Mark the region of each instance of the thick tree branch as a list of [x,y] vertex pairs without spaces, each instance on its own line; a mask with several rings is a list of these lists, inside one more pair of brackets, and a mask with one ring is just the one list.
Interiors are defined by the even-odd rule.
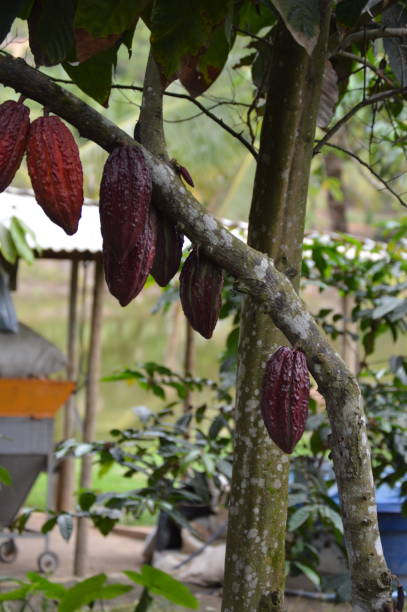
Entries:
[[402,38],[407,36],[407,28],[385,28],[367,28],[363,30],[349,34],[340,42],[338,51],[352,46],[352,45],[367,41],[372,41],[384,38]]
[[[262,253],[248,246],[228,232],[183,186],[171,167],[143,148],[143,153],[152,173],[154,189],[159,196],[159,206],[176,221],[192,242],[198,244],[216,262],[233,276],[239,279],[240,285],[269,315],[293,345],[304,351],[311,372],[325,398],[332,429],[332,451],[341,502],[347,549],[354,586],[353,593],[354,609],[360,612],[382,612],[385,604],[389,602],[390,576],[382,553],[377,518],[369,449],[366,432],[366,422],[361,405],[360,392],[356,381],[305,307],[288,278],[277,270],[272,260]],[[94,141],[108,152],[120,144],[139,145],[128,135],[85,103],[59,87],[43,74],[27,65],[24,61],[2,55],[0,59],[0,82],[44,105],[77,128],[81,135]]]
[[333,127],[328,130],[323,138],[319,140],[314,148],[313,153],[314,155],[320,152],[322,148],[343,125],[360,110],[363,108],[399,95],[405,94],[407,91],[407,87],[396,89],[394,89],[379,93],[362,100],[357,104],[336,123]]

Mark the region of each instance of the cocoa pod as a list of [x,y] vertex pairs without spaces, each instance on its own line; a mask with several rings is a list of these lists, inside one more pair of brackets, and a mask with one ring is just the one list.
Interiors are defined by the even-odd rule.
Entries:
[[50,219],[59,226],[69,235],[74,234],[77,230],[83,203],[83,174],[78,147],[70,131],[62,121],[56,116],[44,116],[37,119],[31,124],[27,147],[27,166],[36,200]]
[[152,210],[147,220],[144,230],[140,236],[138,241],[126,258],[119,262],[106,244],[103,245],[103,257],[105,277],[109,290],[113,296],[117,298],[119,302],[123,307],[129,304],[142,290],[153,265],[155,254],[157,224],[155,212]]
[[276,350],[267,362],[262,384],[261,411],[264,422],[271,439],[286,453],[291,453],[303,434],[308,414],[309,393],[310,381],[305,356],[301,351],[282,346]]
[[114,149],[107,159],[104,167],[100,190],[100,203],[99,208],[102,234],[105,245],[119,263],[124,262],[138,242],[140,236],[143,232],[150,212],[152,185],[151,175],[140,148],[128,146],[121,146]]
[[178,271],[180,265],[182,254],[182,249],[184,238],[183,234],[179,231],[175,224],[165,215],[157,211],[157,230],[156,253],[151,273],[158,284],[162,287],[166,286]]
[[212,335],[218,319],[221,306],[221,293],[223,285],[223,270],[220,268],[202,253],[198,253],[197,249],[193,249],[187,258],[180,273],[180,297],[183,310],[192,327],[208,340]]
[[30,125],[29,116],[30,109],[20,102],[10,100],[0,104],[0,192],[4,191],[12,181],[21,163],[26,147]]

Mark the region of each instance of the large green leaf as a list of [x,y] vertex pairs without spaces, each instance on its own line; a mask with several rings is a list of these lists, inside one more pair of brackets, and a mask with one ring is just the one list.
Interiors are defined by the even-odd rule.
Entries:
[[199,603],[188,587],[168,574],[160,570],[148,565],[143,565],[140,573],[132,571],[123,572],[133,581],[148,588],[153,593],[164,597],[174,603],[195,610],[199,609]]
[[9,471],[4,467],[0,465],[0,484],[10,486],[12,483],[11,477]]
[[235,15],[235,24],[237,28],[255,34],[264,27],[270,26],[274,24],[276,20],[276,18],[270,6],[264,4],[256,6],[253,2],[244,2]]
[[342,0],[336,5],[335,12],[336,18],[339,24],[348,27],[352,27],[356,24],[360,17],[362,12],[366,5],[366,0]]
[[[202,57],[210,47],[214,33],[223,24],[226,17],[230,16],[232,8],[231,0],[220,2],[216,0],[196,0],[193,4],[188,0],[156,0],[151,15],[151,46],[155,58],[165,79],[168,83],[175,79],[183,69],[185,75],[186,67],[194,58]],[[224,62],[224,43],[219,33],[219,39],[211,51],[208,61],[199,67],[207,79],[209,72],[208,64],[217,66],[217,71]],[[193,63],[197,66],[196,58]]]
[[63,61],[72,49],[74,44],[74,39],[73,24],[75,7],[74,6],[74,0],[45,0],[41,1],[37,0],[34,5],[28,20],[29,32],[29,41],[30,47],[37,65],[53,66]]
[[0,17],[0,44],[7,35],[15,18],[17,17],[19,12],[23,5],[25,0],[2,0],[1,6]]
[[58,612],[73,612],[99,598],[100,592],[106,581],[106,575],[102,573],[91,577],[78,583],[67,591],[61,600],[58,608]]
[[143,11],[151,0],[78,0],[78,4],[75,19],[75,27],[82,28],[86,30],[95,37],[103,37],[113,34],[120,34],[134,26]]
[[62,64],[65,70],[79,88],[85,93],[97,101],[103,106],[107,107],[112,83],[112,71],[116,61],[117,52],[117,48],[115,47],[101,52],[78,65],[73,65],[66,62]]
[[319,33],[320,14],[319,5],[319,0],[273,0],[273,4],[279,12],[285,23],[288,29],[297,43],[304,47],[310,56],[315,46]]
[[210,39],[208,49],[202,55],[188,56],[184,56],[179,73],[179,79],[184,86],[192,96],[199,96],[210,86],[219,75],[225,64],[229,53],[230,47],[223,24],[220,24],[214,31]]

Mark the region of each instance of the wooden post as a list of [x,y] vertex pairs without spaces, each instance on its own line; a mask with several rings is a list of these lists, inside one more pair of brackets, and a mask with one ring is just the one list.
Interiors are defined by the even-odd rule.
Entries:
[[[96,260],[95,268],[90,342],[88,361],[88,371],[86,392],[85,413],[83,428],[83,442],[90,442],[94,440],[98,397],[98,389],[100,374],[101,340],[102,322],[102,310],[104,281],[102,260]],[[86,575],[88,550],[88,532],[89,524],[87,518],[79,518],[77,522],[74,564],[74,574],[81,577]],[[92,483],[92,457],[88,455],[83,457],[81,466],[80,489],[90,488]]]
[[[187,319],[185,319],[185,338],[184,353],[183,372],[185,377],[192,376],[194,365],[194,349],[195,341],[194,331],[192,327]],[[185,413],[191,411],[191,392],[187,391],[184,401],[183,406]]]
[[[77,372],[77,305],[79,261],[75,259],[71,263],[70,291],[69,296],[67,352],[67,380],[76,380]],[[59,469],[58,488],[56,502],[56,510],[70,512],[73,510],[73,495],[75,487],[75,458],[67,457],[61,461]],[[73,437],[74,433],[74,416],[76,400],[76,395],[71,395],[65,405],[64,410],[63,437],[65,440]]]

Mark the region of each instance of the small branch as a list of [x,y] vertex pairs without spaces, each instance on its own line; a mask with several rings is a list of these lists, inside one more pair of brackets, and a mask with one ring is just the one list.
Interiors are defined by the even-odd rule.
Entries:
[[373,168],[371,165],[366,162],[353,152],[346,149],[338,145],[330,143],[326,143],[326,146],[340,151],[346,154],[350,157],[356,160],[359,164],[368,169],[371,174],[382,184],[384,188],[390,192],[399,202],[402,206],[407,207],[407,203],[394,191],[387,181],[380,176]]
[[313,151],[313,155],[319,153],[322,148],[343,125],[360,110],[365,107],[396,96],[401,95],[407,92],[407,87],[397,89],[389,90],[372,96],[363,100],[356,105],[337,122],[325,135],[322,139],[318,141]]
[[266,45],[271,48],[271,42],[266,39],[258,36],[254,34],[247,30],[236,27],[234,27],[234,31],[241,33],[250,37]]
[[374,28],[372,29],[368,29],[352,33],[347,36],[340,42],[338,51],[351,46],[360,42],[368,41],[372,41],[383,38],[390,38],[394,37],[401,38],[407,36],[407,28]]
[[[163,95],[187,100],[199,108],[202,113],[206,115],[232,136],[241,142],[245,148],[249,150],[256,161],[258,157],[258,152],[251,143],[247,141],[241,133],[237,132],[222,120],[204,106],[201,102],[186,94],[165,91]],[[136,91],[143,92],[143,87],[131,85],[121,85],[112,85],[112,88],[119,89],[126,89]],[[71,80],[60,79],[49,77],[54,83],[70,84],[75,85]],[[227,104],[226,100],[223,104]]]
[[391,87],[394,88],[394,82],[385,75],[383,71],[378,68],[373,64],[367,61],[365,57],[362,57],[352,53],[344,51],[342,51],[338,54],[341,56],[352,60],[359,63],[368,68]]

